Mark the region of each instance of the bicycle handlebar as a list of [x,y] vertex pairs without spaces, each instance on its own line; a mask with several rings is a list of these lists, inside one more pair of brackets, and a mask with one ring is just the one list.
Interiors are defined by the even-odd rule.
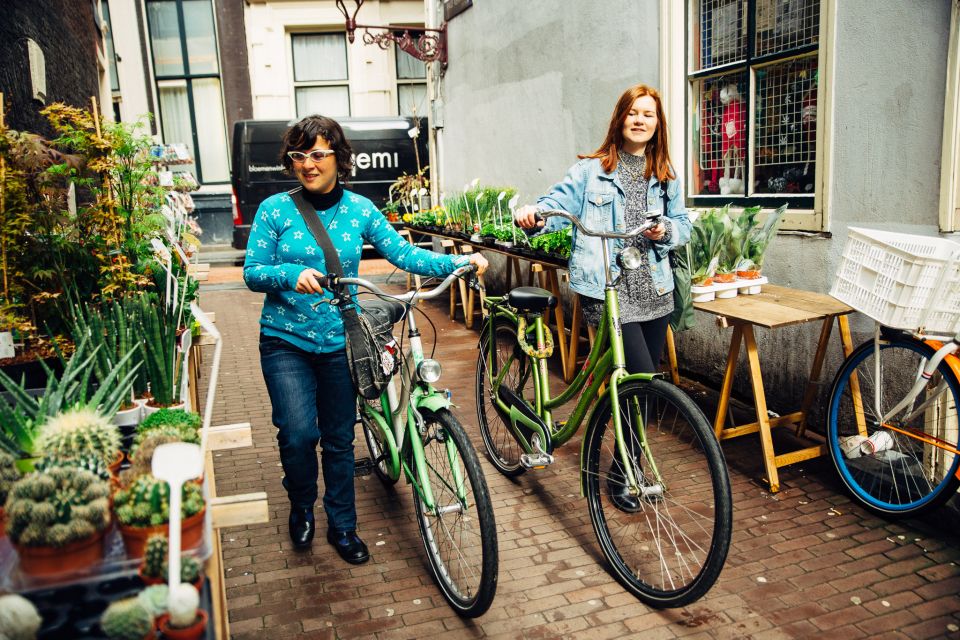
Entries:
[[535,219],[542,221],[552,217],[562,217],[570,221],[582,233],[586,235],[608,239],[632,239],[639,235],[643,232],[656,226],[663,215],[661,211],[646,211],[645,215],[647,219],[645,223],[625,233],[601,231],[597,231],[586,228],[577,217],[565,211],[552,209],[550,210],[540,211],[535,214]]
[[453,281],[465,274],[475,271],[475,265],[470,264],[458,268],[444,279],[437,287],[425,292],[414,290],[399,295],[387,294],[375,284],[363,278],[344,278],[326,275],[317,279],[323,288],[336,292],[337,287],[345,285],[355,285],[360,286],[377,295],[401,302],[412,303],[421,300],[429,300],[437,297],[449,288]]

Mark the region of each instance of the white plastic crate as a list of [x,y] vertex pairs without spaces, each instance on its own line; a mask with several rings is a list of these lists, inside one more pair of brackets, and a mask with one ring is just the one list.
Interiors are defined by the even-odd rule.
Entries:
[[[927,334],[952,335],[960,331],[960,244],[942,238],[912,235],[862,228],[850,227],[831,295],[884,325],[905,330],[923,329]],[[924,320],[928,306],[931,311]]]

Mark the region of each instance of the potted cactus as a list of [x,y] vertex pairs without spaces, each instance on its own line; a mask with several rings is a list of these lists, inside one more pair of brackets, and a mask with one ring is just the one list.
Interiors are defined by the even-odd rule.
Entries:
[[150,536],[146,542],[143,558],[138,570],[138,574],[145,585],[156,585],[165,583],[164,571],[169,547],[167,536],[162,533],[157,533]]
[[20,478],[20,474],[15,465],[15,460],[13,456],[7,453],[0,451],[0,539],[5,535],[5,515],[3,505],[6,501],[9,492],[12,485]]
[[176,434],[159,431],[152,431],[143,434],[142,439],[139,443],[135,442],[130,451],[130,466],[120,473],[119,480],[121,487],[128,487],[141,475],[150,474],[152,469],[152,459],[154,450],[160,445],[175,442],[184,442],[182,435],[178,431]]
[[[153,533],[168,533],[169,511],[169,485],[147,473],[136,478],[129,487],[122,489],[114,494],[114,508],[127,552],[128,557],[139,558],[144,556],[146,541]],[[181,548],[188,549],[198,545],[202,538],[205,506],[200,485],[195,482],[188,482],[183,486],[182,509],[182,541]]]
[[169,593],[168,602],[168,613],[160,617],[159,624],[160,630],[164,637],[173,640],[196,640],[204,634],[208,619],[207,611],[199,608],[199,593],[193,585],[180,583]]
[[[180,582],[191,584],[199,591],[202,589],[202,581],[203,577],[202,573],[203,567],[199,560],[192,556],[186,555],[181,557],[181,561]],[[168,562],[163,565],[163,581],[169,581],[168,566]]]
[[105,635],[112,640],[136,640],[151,639],[155,636],[153,614],[135,597],[112,602],[104,612],[100,620],[100,626]]
[[31,640],[36,638],[43,621],[32,602],[19,595],[11,594],[0,597],[0,638],[12,640]]
[[154,584],[148,586],[135,596],[139,602],[151,615],[155,620],[167,612],[168,593],[169,593],[167,584]]
[[34,472],[16,482],[12,487],[6,502],[7,533],[19,553],[21,571],[33,575],[48,575],[82,569],[100,561],[103,555],[102,540],[104,532],[110,523],[109,485],[87,471],[73,467],[52,468],[44,473]]
[[99,458],[115,475],[123,460],[123,453],[120,448],[121,436],[119,429],[110,419],[99,414],[95,409],[80,407],[71,409],[50,418],[42,427],[38,441],[39,448],[46,458],[59,460],[88,458],[92,457]]

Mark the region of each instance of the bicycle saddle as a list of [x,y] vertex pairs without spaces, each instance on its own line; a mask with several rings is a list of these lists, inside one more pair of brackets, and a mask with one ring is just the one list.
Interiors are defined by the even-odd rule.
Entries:
[[359,305],[362,309],[362,313],[371,315],[372,319],[376,319],[380,322],[388,322],[392,325],[397,323],[404,315],[406,307],[401,303],[390,300],[374,299],[360,301]]
[[518,287],[510,291],[505,298],[508,304],[519,310],[528,311],[542,311],[547,308],[552,309],[557,306],[558,300],[555,296],[548,291],[537,287]]

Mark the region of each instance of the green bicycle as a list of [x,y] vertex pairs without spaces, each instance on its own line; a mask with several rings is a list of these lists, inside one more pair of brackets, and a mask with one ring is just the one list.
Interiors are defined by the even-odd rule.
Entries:
[[[552,353],[552,338],[542,316],[557,304],[557,298],[541,288],[519,287],[500,297],[486,297],[488,316],[481,334],[476,375],[476,404],[482,439],[492,464],[504,475],[514,477],[553,463],[553,450],[573,438],[590,410],[580,456],[581,495],[586,496],[594,531],[617,580],[636,597],[654,607],[681,607],[703,596],[717,580],[728,553],[732,527],[732,503],[726,462],[709,422],[687,394],[654,374],[626,374],[616,283],[612,278],[608,242],[612,238],[631,239],[658,222],[653,211],[645,224],[627,233],[595,232],[585,228],[575,216],[561,211],[546,211],[542,217],[562,216],[578,227],[578,232],[602,238],[606,282],[604,316],[589,356],[571,385],[557,397],[550,396],[546,358]],[[616,257],[621,269],[639,268],[643,260],[638,249],[629,246]],[[575,398],[583,391],[567,421],[554,422],[552,412]]]
[[433,576],[443,595],[455,612],[463,617],[477,617],[487,611],[495,595],[498,576],[498,548],[494,515],[487,485],[477,454],[459,421],[450,410],[452,403],[448,394],[433,387],[441,372],[440,362],[425,357],[413,310],[419,301],[436,297],[445,291],[456,278],[472,272],[473,266],[459,268],[435,288],[427,292],[416,290],[397,296],[386,294],[374,284],[361,278],[322,278],[321,284],[344,300],[351,295],[346,285],[359,285],[380,298],[360,301],[363,312],[393,325],[406,318],[409,346],[398,371],[379,399],[371,401],[358,397],[360,421],[375,473],[385,485],[393,486],[403,474],[411,485],[417,521]]

